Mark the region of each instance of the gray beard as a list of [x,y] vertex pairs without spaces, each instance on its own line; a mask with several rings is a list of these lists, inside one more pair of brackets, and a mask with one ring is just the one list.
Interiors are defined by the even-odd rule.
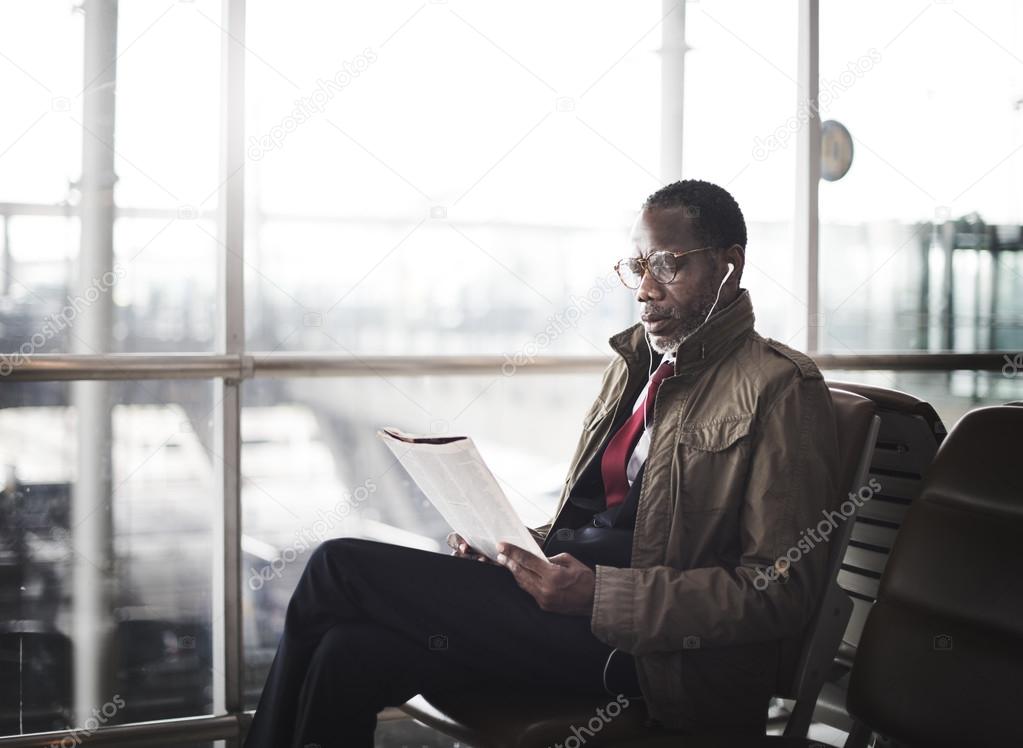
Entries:
[[685,326],[682,331],[670,336],[649,336],[651,345],[654,351],[663,354],[675,354],[682,343],[686,339],[698,330],[703,324],[714,304],[714,297],[712,296],[705,300],[696,319]]
[[681,343],[684,337],[675,336],[667,337],[650,336],[651,347],[658,353],[663,354],[675,354]]

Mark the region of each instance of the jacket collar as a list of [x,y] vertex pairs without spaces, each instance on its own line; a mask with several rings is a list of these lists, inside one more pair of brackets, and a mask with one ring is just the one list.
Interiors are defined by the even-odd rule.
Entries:
[[[732,349],[735,342],[754,328],[754,314],[749,294],[746,289],[740,289],[739,295],[726,307],[716,312],[707,323],[701,326],[681,343],[677,351],[675,361],[675,374],[689,373],[702,369],[721,358]],[[610,337],[608,343],[628,364],[650,366],[650,356],[645,339],[645,331],[641,322]]]

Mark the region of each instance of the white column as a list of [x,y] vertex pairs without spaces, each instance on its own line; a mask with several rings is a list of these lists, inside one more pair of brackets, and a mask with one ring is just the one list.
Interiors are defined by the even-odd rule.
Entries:
[[[73,675],[75,725],[80,725],[112,697],[111,640],[113,625],[111,605],[114,580],[111,492],[111,410],[109,382],[79,381],[72,384],[72,401],[77,417],[77,470],[71,498]],[[114,166],[117,0],[84,0],[84,46],[83,139],[81,186],[81,232],[72,352],[86,354],[111,352],[112,292],[104,281],[113,271]]]
[[661,119],[660,180],[666,184],[682,179],[683,153],[683,110],[685,42],[685,3],[677,0],[662,0],[662,12],[661,77]]

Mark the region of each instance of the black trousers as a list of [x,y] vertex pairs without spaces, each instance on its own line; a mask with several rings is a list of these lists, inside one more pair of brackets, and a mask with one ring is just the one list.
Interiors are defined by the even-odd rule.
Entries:
[[[604,666],[612,649],[593,636],[588,617],[544,613],[530,596],[519,588],[508,570],[491,564],[359,539],[338,539],[324,542],[313,552],[288,606],[285,628],[244,746],[250,748],[372,746],[377,712],[387,706],[399,706],[417,693],[432,694],[464,690],[549,692],[551,696],[571,694],[608,696],[604,686]],[[638,694],[634,664],[629,657],[627,670],[618,670],[618,683],[609,683],[614,693]]]

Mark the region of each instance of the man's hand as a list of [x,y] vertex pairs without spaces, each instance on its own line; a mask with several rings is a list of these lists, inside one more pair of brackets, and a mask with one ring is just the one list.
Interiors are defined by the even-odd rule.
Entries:
[[476,560],[482,562],[494,563],[485,556],[479,553],[474,549],[456,532],[451,532],[447,537],[447,543],[452,549],[452,555],[457,557]]
[[569,554],[561,553],[545,561],[510,543],[499,543],[497,562],[511,571],[518,585],[535,599],[542,610],[569,615],[581,615],[590,616],[592,612],[595,587],[595,574],[590,568]]

